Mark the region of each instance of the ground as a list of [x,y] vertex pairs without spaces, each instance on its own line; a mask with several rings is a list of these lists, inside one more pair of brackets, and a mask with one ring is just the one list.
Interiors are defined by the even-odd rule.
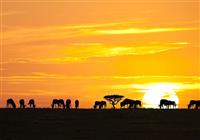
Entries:
[[106,139],[113,140],[134,140],[138,139],[143,140],[157,140],[155,139],[164,140],[196,140],[200,138],[200,110],[188,110],[184,109],[166,110],[153,109],[123,110],[112,110],[110,109],[102,110],[84,109],[74,110],[52,109],[0,109],[0,140],[102,140]]

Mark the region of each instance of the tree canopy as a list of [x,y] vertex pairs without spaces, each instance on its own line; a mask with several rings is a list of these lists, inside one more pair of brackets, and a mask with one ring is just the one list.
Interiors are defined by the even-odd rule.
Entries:
[[105,98],[103,99],[106,99],[111,105],[112,103],[112,105],[115,110],[115,105],[117,105],[117,103],[125,96],[119,95],[107,95],[103,97]]

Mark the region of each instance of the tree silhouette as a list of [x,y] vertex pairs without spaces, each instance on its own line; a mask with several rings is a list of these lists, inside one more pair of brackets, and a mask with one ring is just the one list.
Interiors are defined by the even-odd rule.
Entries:
[[105,98],[103,99],[106,99],[113,107],[115,110],[115,105],[117,105],[117,103],[125,96],[119,95],[107,95],[103,97]]

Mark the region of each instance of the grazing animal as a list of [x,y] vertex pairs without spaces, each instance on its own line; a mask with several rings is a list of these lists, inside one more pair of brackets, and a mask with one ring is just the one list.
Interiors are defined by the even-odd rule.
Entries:
[[79,107],[79,100],[75,100],[75,108],[78,109]]
[[72,100],[68,99],[66,101],[66,109],[70,109],[71,107],[71,101]]
[[167,99],[161,99],[160,102],[160,106],[159,104],[160,110],[162,107],[163,109],[165,105],[168,109],[172,106],[174,109],[176,106],[176,105],[175,101],[165,100]]
[[16,108],[16,105],[13,99],[11,98],[9,99],[7,99],[7,107],[8,109],[10,105],[12,108]]
[[127,106],[129,108],[137,108],[138,106],[141,107],[141,105],[142,105],[140,100],[134,100],[126,98],[126,99],[123,100],[120,104],[121,108]]
[[195,109],[200,109],[200,100],[191,100],[188,106],[188,109],[194,108]]
[[61,108],[61,107],[65,108],[64,100],[62,99],[53,99],[52,103],[51,107],[52,105],[52,108],[55,108],[57,104],[57,108]]
[[142,105],[141,101],[139,100],[135,100],[135,104],[134,108],[137,108],[138,106],[141,107]]
[[30,107],[31,108],[35,108],[36,107],[34,99],[30,99],[28,103],[28,104]]
[[24,99],[21,99],[19,100],[20,108],[25,108],[25,100]]
[[106,101],[95,101],[94,108],[95,109],[99,108],[100,109],[104,108],[102,107],[106,108]]
[[63,99],[59,99],[59,108],[65,108],[65,104]]

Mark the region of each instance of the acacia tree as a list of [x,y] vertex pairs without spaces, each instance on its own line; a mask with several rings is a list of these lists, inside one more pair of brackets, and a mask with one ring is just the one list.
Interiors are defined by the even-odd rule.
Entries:
[[106,99],[113,107],[115,110],[115,105],[117,105],[117,103],[125,96],[119,95],[107,95],[103,97],[105,98],[103,99]]

